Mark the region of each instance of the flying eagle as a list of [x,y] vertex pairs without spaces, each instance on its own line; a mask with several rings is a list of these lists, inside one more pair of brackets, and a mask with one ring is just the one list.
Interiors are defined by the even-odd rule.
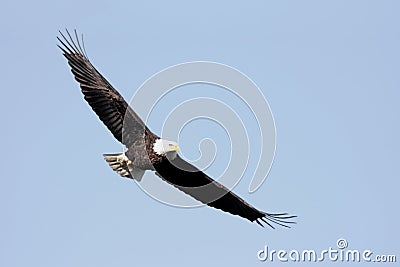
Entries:
[[163,180],[199,201],[210,206],[241,217],[263,226],[262,221],[274,229],[273,223],[286,227],[294,221],[289,220],[295,217],[284,213],[277,214],[262,212],[252,206],[218,182],[214,180],[191,164],[183,160],[177,153],[179,148],[178,143],[163,139],[153,133],[149,129],[118,92],[96,69],[89,60],[84,47],[83,38],[81,43],[75,30],[75,40],[66,29],[67,36],[60,31],[61,38],[57,37],[59,42],[58,46],[67,60],[73,74],[80,87],[86,101],[117,140],[127,147],[127,151],[116,154],[104,154],[105,159],[111,168],[123,177],[134,179],[140,181],[146,170],[153,171]]

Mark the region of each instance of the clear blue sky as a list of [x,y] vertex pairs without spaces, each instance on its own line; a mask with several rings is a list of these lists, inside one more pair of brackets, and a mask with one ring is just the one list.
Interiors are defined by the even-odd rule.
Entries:
[[[399,206],[400,96],[400,3],[395,1],[255,1],[240,4],[229,1],[151,1],[147,3],[130,1],[3,1],[0,12],[1,30],[1,69],[2,114],[0,210],[0,266],[259,266],[271,263],[257,261],[257,251],[267,245],[272,249],[321,250],[336,246],[337,238],[346,238],[351,249],[369,249],[380,254],[396,254],[400,260]],[[248,195],[247,190],[251,177],[245,177],[235,191],[257,207],[267,211],[286,211],[299,215],[298,224],[292,229],[263,229],[244,220],[207,207],[191,209],[173,208],[153,200],[131,181],[123,179],[112,172],[102,159],[102,153],[121,151],[121,145],[116,142],[84,101],[64,59],[56,46],[57,31],[66,27],[84,32],[86,49],[93,63],[128,100],[142,82],[155,73],[171,65],[194,60],[211,60],[232,66],[243,72],[256,82],[268,100],[275,118],[277,130],[277,146],[276,157],[268,179],[256,193]]]

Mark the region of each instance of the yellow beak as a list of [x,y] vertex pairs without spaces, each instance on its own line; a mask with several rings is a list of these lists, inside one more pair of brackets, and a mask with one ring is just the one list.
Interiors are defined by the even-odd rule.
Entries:
[[179,146],[177,145],[175,146],[174,146],[172,150],[176,152],[179,151]]

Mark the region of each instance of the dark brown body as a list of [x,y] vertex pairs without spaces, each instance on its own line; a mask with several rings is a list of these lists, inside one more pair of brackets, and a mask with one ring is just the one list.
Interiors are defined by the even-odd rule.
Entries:
[[132,161],[132,165],[137,168],[144,170],[150,170],[155,171],[153,166],[163,160],[167,160],[166,158],[155,153],[150,153],[147,151],[153,151],[153,146],[155,141],[160,138],[152,133],[146,128],[145,131],[144,138],[139,138],[141,139],[135,141],[128,149],[125,153],[128,158]]

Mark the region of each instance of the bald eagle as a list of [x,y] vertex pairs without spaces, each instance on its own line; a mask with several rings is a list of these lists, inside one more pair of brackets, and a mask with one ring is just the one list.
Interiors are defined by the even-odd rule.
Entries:
[[149,129],[118,92],[96,69],[89,60],[84,47],[83,39],[80,43],[76,30],[74,38],[66,29],[67,36],[60,31],[61,36],[57,38],[59,42],[58,46],[67,60],[73,74],[80,87],[86,101],[117,140],[126,146],[127,150],[123,153],[111,154],[104,154],[104,158],[111,168],[123,177],[134,179],[140,181],[147,170],[155,172],[161,179],[201,202],[210,206],[257,223],[264,227],[262,221],[274,229],[273,223],[286,227],[293,223],[290,219],[297,217],[282,213],[268,213],[258,210],[218,182],[214,180],[191,164],[182,159],[178,154],[179,147],[176,142],[165,140],[153,133]]

